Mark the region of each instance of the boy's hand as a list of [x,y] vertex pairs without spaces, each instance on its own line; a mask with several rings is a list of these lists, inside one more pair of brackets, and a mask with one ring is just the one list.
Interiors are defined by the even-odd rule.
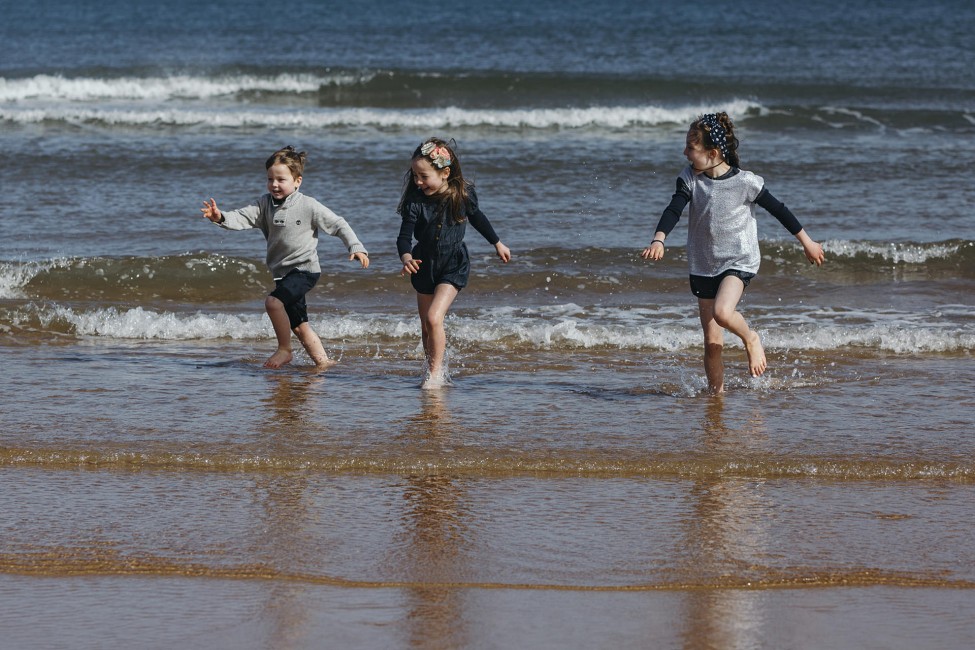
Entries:
[[500,258],[502,262],[507,263],[511,259],[511,255],[510,251],[507,246],[500,242],[498,242],[495,246],[498,257]]
[[204,217],[215,223],[221,223],[223,220],[223,216],[216,203],[212,197],[209,202],[205,201],[203,202],[204,206],[201,210]]
[[366,269],[369,265],[369,261],[368,254],[364,252],[357,252],[350,255],[349,260],[357,260],[361,263],[361,268]]

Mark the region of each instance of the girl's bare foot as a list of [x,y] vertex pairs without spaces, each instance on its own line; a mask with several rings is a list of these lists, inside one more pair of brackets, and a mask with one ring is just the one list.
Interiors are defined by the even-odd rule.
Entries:
[[278,349],[264,364],[264,368],[276,369],[291,362],[293,357],[293,355],[291,351],[287,349]]
[[446,374],[442,369],[440,371],[428,373],[421,385],[421,389],[426,390],[435,390],[445,387],[449,383]]
[[764,349],[759,336],[756,331],[751,331],[745,342],[745,346],[749,364],[749,369],[751,376],[756,377],[761,376],[767,368],[767,362]]

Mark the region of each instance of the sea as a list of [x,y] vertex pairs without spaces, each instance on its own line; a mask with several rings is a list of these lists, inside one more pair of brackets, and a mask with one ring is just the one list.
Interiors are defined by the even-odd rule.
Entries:
[[[760,1],[729,4],[618,0],[495,0],[491,2],[174,0],[0,0],[0,190],[0,649],[118,648],[471,648],[960,649],[975,646],[975,5],[968,0]],[[797,241],[769,214],[757,212],[763,264],[738,308],[765,343],[770,369],[752,379],[740,340],[725,337],[726,394],[707,394],[697,304],[687,285],[686,217],[671,234],[663,261],[640,259],[684,165],[684,136],[692,119],[725,110],[736,122],[742,168],[756,172],[826,250],[823,267],[809,265]],[[279,371],[261,367],[276,345],[262,302],[272,284],[260,231],[226,232],[201,217],[202,202],[213,196],[224,209],[245,205],[265,192],[265,158],[287,144],[309,154],[302,189],[348,220],[370,253],[371,266],[360,270],[335,237],[321,236],[322,279],[308,297],[311,322],[337,366],[317,373],[304,351]],[[467,231],[473,274],[446,319],[449,386],[421,391],[424,368],[415,295],[397,259],[398,203],[414,147],[433,135],[451,139],[487,215],[513,256],[506,265],[472,228]]]

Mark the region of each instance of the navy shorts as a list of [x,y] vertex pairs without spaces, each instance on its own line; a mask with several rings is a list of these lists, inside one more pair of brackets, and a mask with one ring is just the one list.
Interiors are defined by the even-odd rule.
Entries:
[[269,295],[279,299],[284,305],[289,318],[291,328],[294,329],[303,323],[308,322],[307,309],[305,296],[315,285],[320,277],[321,273],[313,273],[296,269],[291,271],[283,278],[275,280],[275,288]]
[[738,277],[744,284],[747,287],[751,279],[755,278],[755,274],[734,269],[730,269],[717,276],[706,276],[690,275],[690,284],[692,293],[697,297],[701,299],[715,299],[720,283],[725,277],[732,276]]
[[426,254],[415,246],[413,253],[414,258],[421,259],[420,271],[411,275],[411,283],[417,293],[431,295],[435,293],[435,289],[438,284],[449,283],[460,291],[467,285],[470,271],[469,255],[466,246],[462,242],[459,246]]

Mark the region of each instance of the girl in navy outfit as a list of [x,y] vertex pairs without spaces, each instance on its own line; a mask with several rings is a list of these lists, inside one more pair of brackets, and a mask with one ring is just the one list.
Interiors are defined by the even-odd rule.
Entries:
[[684,154],[690,164],[679,174],[676,191],[660,219],[652,243],[641,253],[644,259],[661,260],[665,252],[664,240],[677,223],[686,205],[690,204],[687,249],[692,293],[698,298],[700,319],[705,338],[705,370],[710,391],[717,394],[724,390],[722,351],[725,328],[739,337],[745,346],[751,375],[757,377],[764,373],[767,365],[765,352],[758,333],[751,329],[736,308],[747,285],[759,269],[760,259],[754,206],[760,206],[771,214],[799,240],[810,263],[821,265],[825,259],[822,246],[810,238],[790,210],[767,191],[761,177],[740,169],[733,123],[726,113],[711,113],[694,120],[687,133]]
[[397,248],[403,267],[400,275],[408,274],[416,291],[423,346],[428,368],[423,388],[439,388],[447,382],[444,364],[446,342],[444,319],[453,301],[468,281],[470,267],[468,251],[463,241],[468,222],[493,246],[502,262],[509,262],[511,255],[509,249],[502,243],[485,215],[480,211],[473,186],[464,179],[459,161],[450,143],[437,138],[430,138],[415,149],[412,156],[411,168],[406,175],[404,192],[398,207],[402,222],[397,241]]

